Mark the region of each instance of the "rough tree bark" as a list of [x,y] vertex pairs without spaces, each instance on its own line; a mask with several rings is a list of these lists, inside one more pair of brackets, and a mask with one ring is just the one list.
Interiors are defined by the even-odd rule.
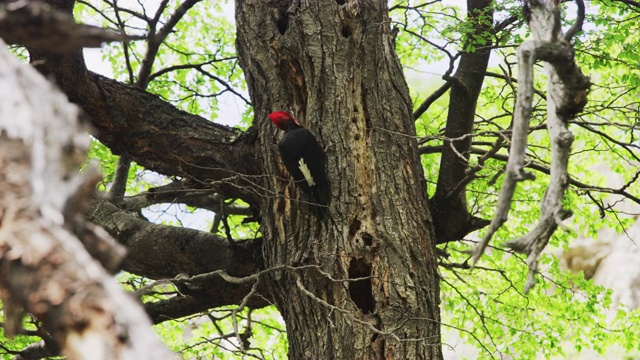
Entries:
[[[243,132],[208,122],[201,118],[178,110],[145,92],[88,72],[80,52],[52,55],[38,48],[30,52],[40,71],[52,76],[72,101],[80,105],[94,129],[92,133],[117,154],[123,154],[147,168],[186,179],[177,183],[174,202],[188,202],[201,191],[244,199],[261,220],[264,239],[251,239],[243,246],[232,245],[215,236],[154,225],[121,210],[131,199],[115,204],[107,200],[92,203],[93,221],[102,225],[132,252],[123,268],[155,279],[187,274],[175,282],[187,288],[179,296],[146,306],[156,322],[197,312],[210,307],[256,300],[255,307],[267,303],[256,296],[246,298],[252,285],[240,280],[220,286],[227,279],[221,271],[241,277],[258,272],[263,267],[262,254],[256,250],[263,244],[266,267],[280,269],[266,272],[270,277],[267,285],[288,326],[291,358],[441,358],[438,281],[431,220],[427,206],[424,181],[417,151],[409,95],[394,48],[385,1],[237,1],[238,48],[255,108],[257,132]],[[328,220],[317,222],[277,161],[277,131],[265,120],[268,112],[278,109],[292,110],[301,122],[313,131],[327,148],[333,199]],[[74,0],[50,1],[70,13]],[[151,190],[142,197],[149,203],[165,195]],[[130,246],[146,240],[149,246]]]
[[[87,224],[81,214],[99,178],[82,180],[77,172],[88,147],[87,133],[80,130],[79,111],[51,84],[34,70],[14,57],[0,40],[0,71],[2,104],[0,115],[0,292],[4,308],[5,329],[10,337],[22,330],[23,311],[33,314],[56,341],[57,346],[50,343],[31,346],[22,355],[39,353],[45,356],[59,351],[70,359],[165,359],[174,357],[161,343],[150,327],[151,323],[140,305],[121,289],[104,267],[114,269],[123,257],[118,245],[104,238],[104,231]],[[116,259],[104,261],[102,266],[86,251],[93,245],[109,250]]]
[[[425,191],[425,184],[417,153],[411,103],[399,61],[395,54],[385,1],[236,1],[237,46],[254,107],[259,134],[257,152],[263,173],[270,174],[266,187],[279,195],[265,197],[262,206],[262,229],[265,236],[264,251],[266,267],[285,265],[297,266],[311,264],[319,266],[303,272],[274,274],[269,283],[275,302],[287,324],[291,358],[378,359],[441,359],[438,298],[439,292],[433,236]],[[332,196],[329,219],[321,221],[313,217],[302,196],[287,178],[276,156],[277,131],[265,118],[273,110],[291,110],[303,125],[315,133],[326,148]]]

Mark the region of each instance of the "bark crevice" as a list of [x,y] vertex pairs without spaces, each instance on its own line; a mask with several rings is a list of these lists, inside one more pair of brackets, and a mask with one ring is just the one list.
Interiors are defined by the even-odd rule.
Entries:
[[[237,44],[240,63],[244,70],[255,109],[260,163],[265,174],[271,174],[267,182],[276,196],[264,199],[262,209],[274,209],[263,213],[265,267],[305,264],[321,266],[317,273],[285,274],[269,277],[273,298],[287,325],[291,358],[307,358],[319,355],[330,358],[369,359],[392,353],[399,358],[441,358],[440,346],[419,339],[439,339],[439,323],[408,320],[407,314],[414,318],[439,319],[436,263],[422,169],[419,160],[409,93],[394,47],[386,5],[379,1],[327,2],[296,2],[297,6],[289,10],[288,28],[283,36],[275,22],[265,23],[263,14],[269,11],[271,4],[245,1],[236,1]],[[328,222],[318,221],[299,200],[297,190],[283,178],[277,157],[275,129],[266,120],[266,114],[278,110],[288,110],[325,145],[332,197]],[[400,192],[405,200],[399,210],[396,201]],[[314,328],[312,333],[300,329]]]
[[372,291],[371,272],[371,266],[363,259],[353,258],[350,262],[348,272],[348,277],[351,279],[359,279],[349,282],[349,292],[352,300],[363,314],[375,313],[375,302]]

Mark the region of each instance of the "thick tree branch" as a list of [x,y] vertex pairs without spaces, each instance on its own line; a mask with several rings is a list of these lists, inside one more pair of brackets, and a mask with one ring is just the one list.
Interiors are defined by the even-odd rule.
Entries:
[[[464,136],[472,133],[477,101],[484,78],[490,55],[490,48],[485,44],[483,50],[462,53],[458,69],[451,79],[451,86],[450,103],[445,131],[445,144],[442,154],[439,171],[436,191],[430,202],[438,243],[461,239],[470,232],[476,230],[483,222],[469,213],[467,206],[465,186],[461,185],[467,176],[469,153],[472,138]],[[487,40],[487,32],[492,32],[491,21],[493,14],[491,8],[491,1],[468,1],[468,21],[473,28],[473,35],[469,33],[469,38],[483,38]]]
[[85,47],[100,47],[104,42],[119,41],[129,41],[135,38],[93,26],[77,24],[70,15],[57,11],[47,4],[39,1],[17,1],[0,3],[0,37],[9,44],[16,44],[23,45],[33,50],[51,53],[62,54],[79,50]]
[[201,117],[184,112],[153,95],[99,75],[88,73],[80,54],[70,56],[52,57],[42,57],[44,63],[38,67],[43,73],[55,75],[58,83],[71,100],[79,104],[85,111],[94,128],[93,135],[117,154],[126,154],[134,161],[148,169],[170,176],[190,178],[202,183],[217,182],[220,189],[229,197],[239,197],[252,204],[258,203],[259,194],[256,190],[263,180],[259,177],[253,149],[254,136],[252,130],[245,132],[211,122]]
[[[93,135],[117,154],[126,154],[140,165],[165,175],[190,178],[203,183],[215,182],[226,197],[241,198],[251,204],[257,204],[260,196],[258,190],[263,179],[259,176],[253,147],[255,138],[253,131],[245,132],[211,122],[201,117],[184,112],[153,95],[132,87],[87,71],[82,54],[78,51],[63,55],[52,55],[29,49],[39,71],[48,76],[54,76],[57,83],[67,95],[71,101],[81,106],[94,128]],[[55,4],[70,14],[74,1],[66,0]]]
[[153,279],[166,278],[172,278],[181,273],[192,275],[223,269],[232,275],[245,275],[254,273],[262,267],[261,239],[244,242],[240,245],[233,246],[224,238],[210,233],[184,228],[154,224],[140,218],[129,212],[120,209],[105,199],[93,204],[91,215],[91,220],[101,225],[115,238],[129,248],[129,255],[124,263],[124,270]]
[[[93,220],[103,225],[111,234],[128,247],[129,255],[123,265],[123,269],[132,273],[154,279],[168,279],[178,287],[180,294],[169,299],[156,302],[145,303],[145,307],[154,323],[175,319],[221,306],[240,304],[251,289],[252,284],[245,282],[240,283],[231,281],[221,273],[237,276],[251,276],[263,268],[261,239],[231,244],[224,238],[213,234],[184,228],[153,224],[115,206],[103,199],[100,204],[94,203]],[[253,308],[268,306],[268,291],[263,289],[260,296],[252,297],[247,305]]]
[[[89,113],[91,122],[96,128],[95,136],[113,150],[114,153],[126,153],[135,161],[146,168],[168,175],[190,178],[201,182],[224,181],[223,188],[229,196],[255,199],[256,195],[250,193],[246,187],[261,180],[253,177],[257,172],[253,151],[252,136],[239,130],[210,122],[196,115],[192,115],[178,109],[155,96],[101,76],[93,74],[90,79],[99,89],[93,96],[87,96],[81,101],[90,103],[87,108],[92,109],[98,107],[103,113]],[[102,108],[107,102],[109,108]]]

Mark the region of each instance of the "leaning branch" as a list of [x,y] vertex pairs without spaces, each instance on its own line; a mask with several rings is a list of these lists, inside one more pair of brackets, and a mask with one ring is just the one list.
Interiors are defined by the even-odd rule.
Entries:
[[[559,10],[555,2],[528,1],[526,5],[529,10],[528,19],[535,41],[528,41],[522,44],[518,50],[521,80],[528,78],[520,84],[514,118],[514,136],[512,140],[510,156],[507,165],[507,175],[504,182],[495,216],[488,231],[473,252],[473,263],[477,262],[491,238],[502,224],[506,221],[516,183],[531,177],[523,171],[526,146],[526,132],[531,115],[531,99],[533,92],[533,65],[536,59],[546,61],[545,68],[548,80],[547,125],[550,136],[552,158],[550,172],[550,182],[542,201],[539,223],[529,232],[520,238],[509,241],[505,245],[517,251],[528,255],[529,274],[524,289],[526,293],[534,286],[538,263],[538,258],[558,226],[565,228],[561,223],[572,213],[562,207],[563,196],[569,184],[568,163],[573,135],[568,128],[569,120],[582,110],[587,101],[587,96],[590,85],[589,79],[585,77],[575,63],[573,49],[558,33],[560,24]],[[516,127],[526,130],[518,133],[525,136],[516,138]]]
[[533,67],[536,60],[535,52],[537,44],[533,41],[526,41],[518,48],[517,55],[519,67],[519,76],[520,82],[514,115],[510,152],[506,173],[498,201],[496,212],[486,233],[480,242],[473,250],[472,264],[476,264],[495,232],[506,222],[517,182],[529,179],[534,179],[533,175],[525,170],[525,157],[527,142],[527,137],[531,116],[533,93]]

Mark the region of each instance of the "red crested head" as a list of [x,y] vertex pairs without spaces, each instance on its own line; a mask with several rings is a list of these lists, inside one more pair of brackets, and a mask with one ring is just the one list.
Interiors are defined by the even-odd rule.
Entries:
[[300,126],[296,119],[292,115],[287,112],[281,111],[272,112],[269,116],[270,120],[279,128],[286,131],[295,127],[299,127]]

